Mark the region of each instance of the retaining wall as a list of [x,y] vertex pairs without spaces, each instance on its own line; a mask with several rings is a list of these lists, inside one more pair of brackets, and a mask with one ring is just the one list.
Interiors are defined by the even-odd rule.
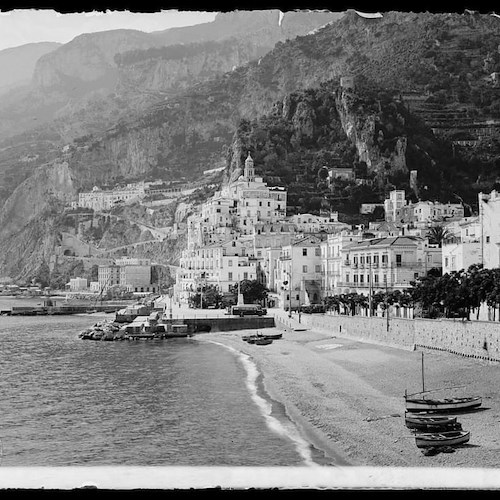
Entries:
[[216,332],[251,329],[267,328],[271,328],[275,326],[274,318],[269,316],[262,317],[254,316],[248,316],[244,317],[227,317],[199,318],[169,319],[161,319],[163,324],[179,325],[184,324],[188,326],[188,332],[193,333],[200,333],[206,331]]
[[301,314],[301,323],[306,327],[327,331],[333,335],[394,347],[409,349],[420,347],[447,351],[464,356],[494,361],[500,361],[500,322],[470,321],[447,319],[414,319],[390,318],[388,323],[386,318],[372,317],[333,315],[309,315]]

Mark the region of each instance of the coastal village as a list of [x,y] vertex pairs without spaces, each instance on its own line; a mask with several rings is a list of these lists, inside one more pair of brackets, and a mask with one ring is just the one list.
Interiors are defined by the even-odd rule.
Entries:
[[[66,293],[104,295],[114,287],[121,287],[138,296],[166,293],[177,303],[188,305],[193,294],[212,288],[231,303],[234,287],[243,280],[258,281],[269,291],[262,305],[288,311],[307,310],[312,306],[322,306],[328,297],[354,293],[369,296],[382,292],[408,289],[414,281],[433,271],[443,274],[466,270],[475,263],[488,270],[500,267],[499,240],[500,195],[496,191],[478,194],[479,213],[475,214],[461,203],[443,203],[428,201],[408,202],[405,190],[393,190],[383,204],[361,203],[360,214],[383,210],[384,220],[352,226],[339,220],[337,212],[321,215],[303,213],[287,216],[287,190],[278,186],[270,187],[256,174],[253,160],[249,152],[240,176],[225,185],[184,220],[185,212],[194,208],[180,203],[173,227],[157,228],[156,240],[174,239],[183,234],[187,241],[177,266],[168,266],[176,281],[166,292],[151,271],[156,263],[147,258],[125,257],[112,259],[99,257],[74,235],[67,234],[59,251],[65,255],[87,255],[90,263],[99,263],[96,282],[74,276],[66,285]],[[160,195],[159,203],[191,194],[197,186],[179,183],[142,182],[108,191],[95,187],[91,192],[81,192],[71,207],[106,213],[117,204],[154,203],[141,201],[148,195]],[[353,169],[334,168],[329,171],[328,182],[332,185],[340,179],[355,179]],[[43,294],[37,285],[23,288],[4,282],[1,293]],[[393,315],[411,318],[416,314],[412,307],[396,307]],[[492,308],[483,303],[478,319],[486,320],[494,317]],[[205,306],[223,306],[206,302]],[[410,177],[416,178],[416,172],[411,172]],[[380,308],[375,314],[384,315]]]
[[[168,42],[129,38],[128,29],[110,37],[110,47],[87,34],[81,56],[58,48],[42,57],[37,74],[40,95],[88,77],[80,104],[70,88],[71,102],[59,110],[61,118],[28,147],[14,139],[1,150],[10,163],[0,187],[3,223],[0,329],[7,350],[4,389],[9,404],[0,440],[0,456],[10,465],[26,464],[178,466],[208,465],[217,480],[217,466],[256,465],[260,467],[304,465],[322,481],[344,481],[355,469],[371,487],[381,481],[381,467],[395,467],[385,489],[405,467],[411,484],[439,485],[453,467],[461,471],[449,480],[454,488],[475,484],[488,476],[472,468],[492,468],[495,486],[500,487],[497,471],[500,446],[500,162],[500,39],[499,16],[466,11],[462,17],[407,13],[364,13],[350,10],[342,21],[319,18],[309,25],[281,11],[267,23],[265,15],[233,13],[204,40],[206,26]],[[100,54],[101,45],[112,70],[93,76],[86,55]],[[100,101],[84,92],[111,74],[116,81]],[[305,481],[291,469],[283,471],[303,489]]]

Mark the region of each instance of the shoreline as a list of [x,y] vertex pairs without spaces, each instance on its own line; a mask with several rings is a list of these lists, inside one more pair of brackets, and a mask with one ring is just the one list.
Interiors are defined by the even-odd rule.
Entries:
[[496,394],[500,381],[500,364],[465,358],[453,354],[420,349],[426,353],[426,381],[436,388],[465,387],[448,390],[443,394],[435,393],[435,398],[446,395],[479,395],[483,397],[483,404],[479,411],[457,415],[465,430],[471,430],[471,440],[467,445],[457,448],[452,452],[426,456],[416,447],[414,437],[404,422],[404,391],[415,392],[421,388],[421,352],[365,343],[314,330],[300,331],[281,330],[284,337],[266,346],[257,346],[244,342],[240,337],[253,332],[243,331],[206,334],[209,339],[233,348],[249,356],[262,374],[265,389],[271,398],[284,406],[287,414],[305,439],[334,462],[333,466],[416,467],[497,467],[500,448],[500,395]]

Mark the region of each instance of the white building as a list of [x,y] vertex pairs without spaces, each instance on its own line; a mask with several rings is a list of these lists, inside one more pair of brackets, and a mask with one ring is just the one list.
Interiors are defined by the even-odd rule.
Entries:
[[488,194],[482,193],[478,193],[479,203],[480,233],[481,247],[481,256],[480,263],[483,263],[484,268],[500,268],[500,193],[494,190]]
[[113,190],[105,191],[96,186],[89,192],[85,192],[79,193],[78,206],[92,209],[96,211],[107,210],[114,207],[117,202],[122,202],[129,203],[140,199],[145,196],[145,188],[144,183],[139,183],[135,184],[129,184],[124,188],[118,188]]
[[177,299],[183,302],[187,302],[191,294],[195,292],[200,284],[213,285],[217,287],[220,293],[229,292],[231,287],[244,280],[257,280],[257,262],[253,255],[253,247],[250,240],[234,239],[221,244],[216,244],[188,249],[183,251],[176,277],[176,283],[174,287],[174,292]]
[[453,236],[445,240],[442,245],[442,269],[443,274],[450,273],[454,271],[467,270],[471,265],[481,263],[481,229],[479,217],[469,217],[455,223],[453,228],[449,225],[446,226]]
[[301,305],[320,302],[322,298],[321,288],[322,276],[321,241],[320,236],[310,235],[296,241],[289,245],[284,247],[281,252],[276,264],[275,275],[275,280],[277,288],[280,294],[280,304],[283,309],[293,308],[297,308]]
[[70,291],[75,291],[75,292],[87,290],[88,286],[88,280],[85,278],[77,277],[75,278],[71,278],[69,282],[70,286]]
[[244,173],[237,181],[224,187],[221,191],[221,196],[232,199],[236,202],[234,208],[234,213],[239,230],[244,234],[251,234],[253,230],[253,225],[259,222],[276,222],[283,219],[286,215],[287,195],[285,188],[281,187],[268,187],[261,177],[256,177],[253,160],[249,153],[245,163]]
[[329,234],[326,240],[321,243],[322,270],[323,270],[322,288],[324,296],[336,295],[342,293],[341,289],[341,285],[343,273],[343,258],[342,251],[348,245],[361,241],[363,237],[362,232],[342,231],[341,233],[335,234]]
[[348,224],[338,221],[338,212],[333,212],[327,217],[308,214],[298,214],[287,218],[287,221],[294,225],[298,232],[307,233],[314,233],[325,232],[330,233],[337,232],[351,228]]
[[347,246],[342,250],[343,260],[343,280],[340,284],[343,293],[355,292],[366,294],[371,290],[384,290],[386,286],[392,289],[404,289],[410,287],[410,282],[422,276],[426,275],[431,268],[441,268],[442,264],[441,249],[434,245],[430,245],[427,239],[411,236],[397,236],[395,237],[377,238],[360,241]]
[[438,222],[448,222],[454,220],[461,220],[464,216],[464,209],[463,204],[443,203],[432,201],[421,201],[405,205],[397,210],[396,221],[403,223],[413,223],[417,225],[426,225]]
[[397,218],[398,210],[407,204],[405,197],[405,190],[394,190],[389,193],[389,198],[384,200],[385,220],[388,222],[397,222]]

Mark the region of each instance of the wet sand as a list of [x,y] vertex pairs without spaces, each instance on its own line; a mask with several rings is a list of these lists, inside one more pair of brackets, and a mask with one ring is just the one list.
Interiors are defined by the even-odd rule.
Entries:
[[[416,447],[414,437],[404,422],[404,398],[405,388],[410,393],[422,390],[422,350],[411,351],[358,342],[311,330],[304,331],[281,330],[284,337],[264,347],[243,342],[241,336],[256,332],[245,331],[212,333],[200,336],[200,340],[210,340],[232,347],[250,356],[263,375],[265,389],[271,397],[283,404],[289,417],[294,421],[305,438],[329,457],[332,464],[357,466],[396,467],[496,468],[500,463],[500,364],[467,358],[439,351],[424,350],[425,389],[452,388],[432,393],[432,397],[477,395],[483,397],[483,404],[478,411],[461,414],[455,413],[464,430],[471,431],[470,441],[452,452],[426,456]],[[279,329],[269,329],[273,334]]]

